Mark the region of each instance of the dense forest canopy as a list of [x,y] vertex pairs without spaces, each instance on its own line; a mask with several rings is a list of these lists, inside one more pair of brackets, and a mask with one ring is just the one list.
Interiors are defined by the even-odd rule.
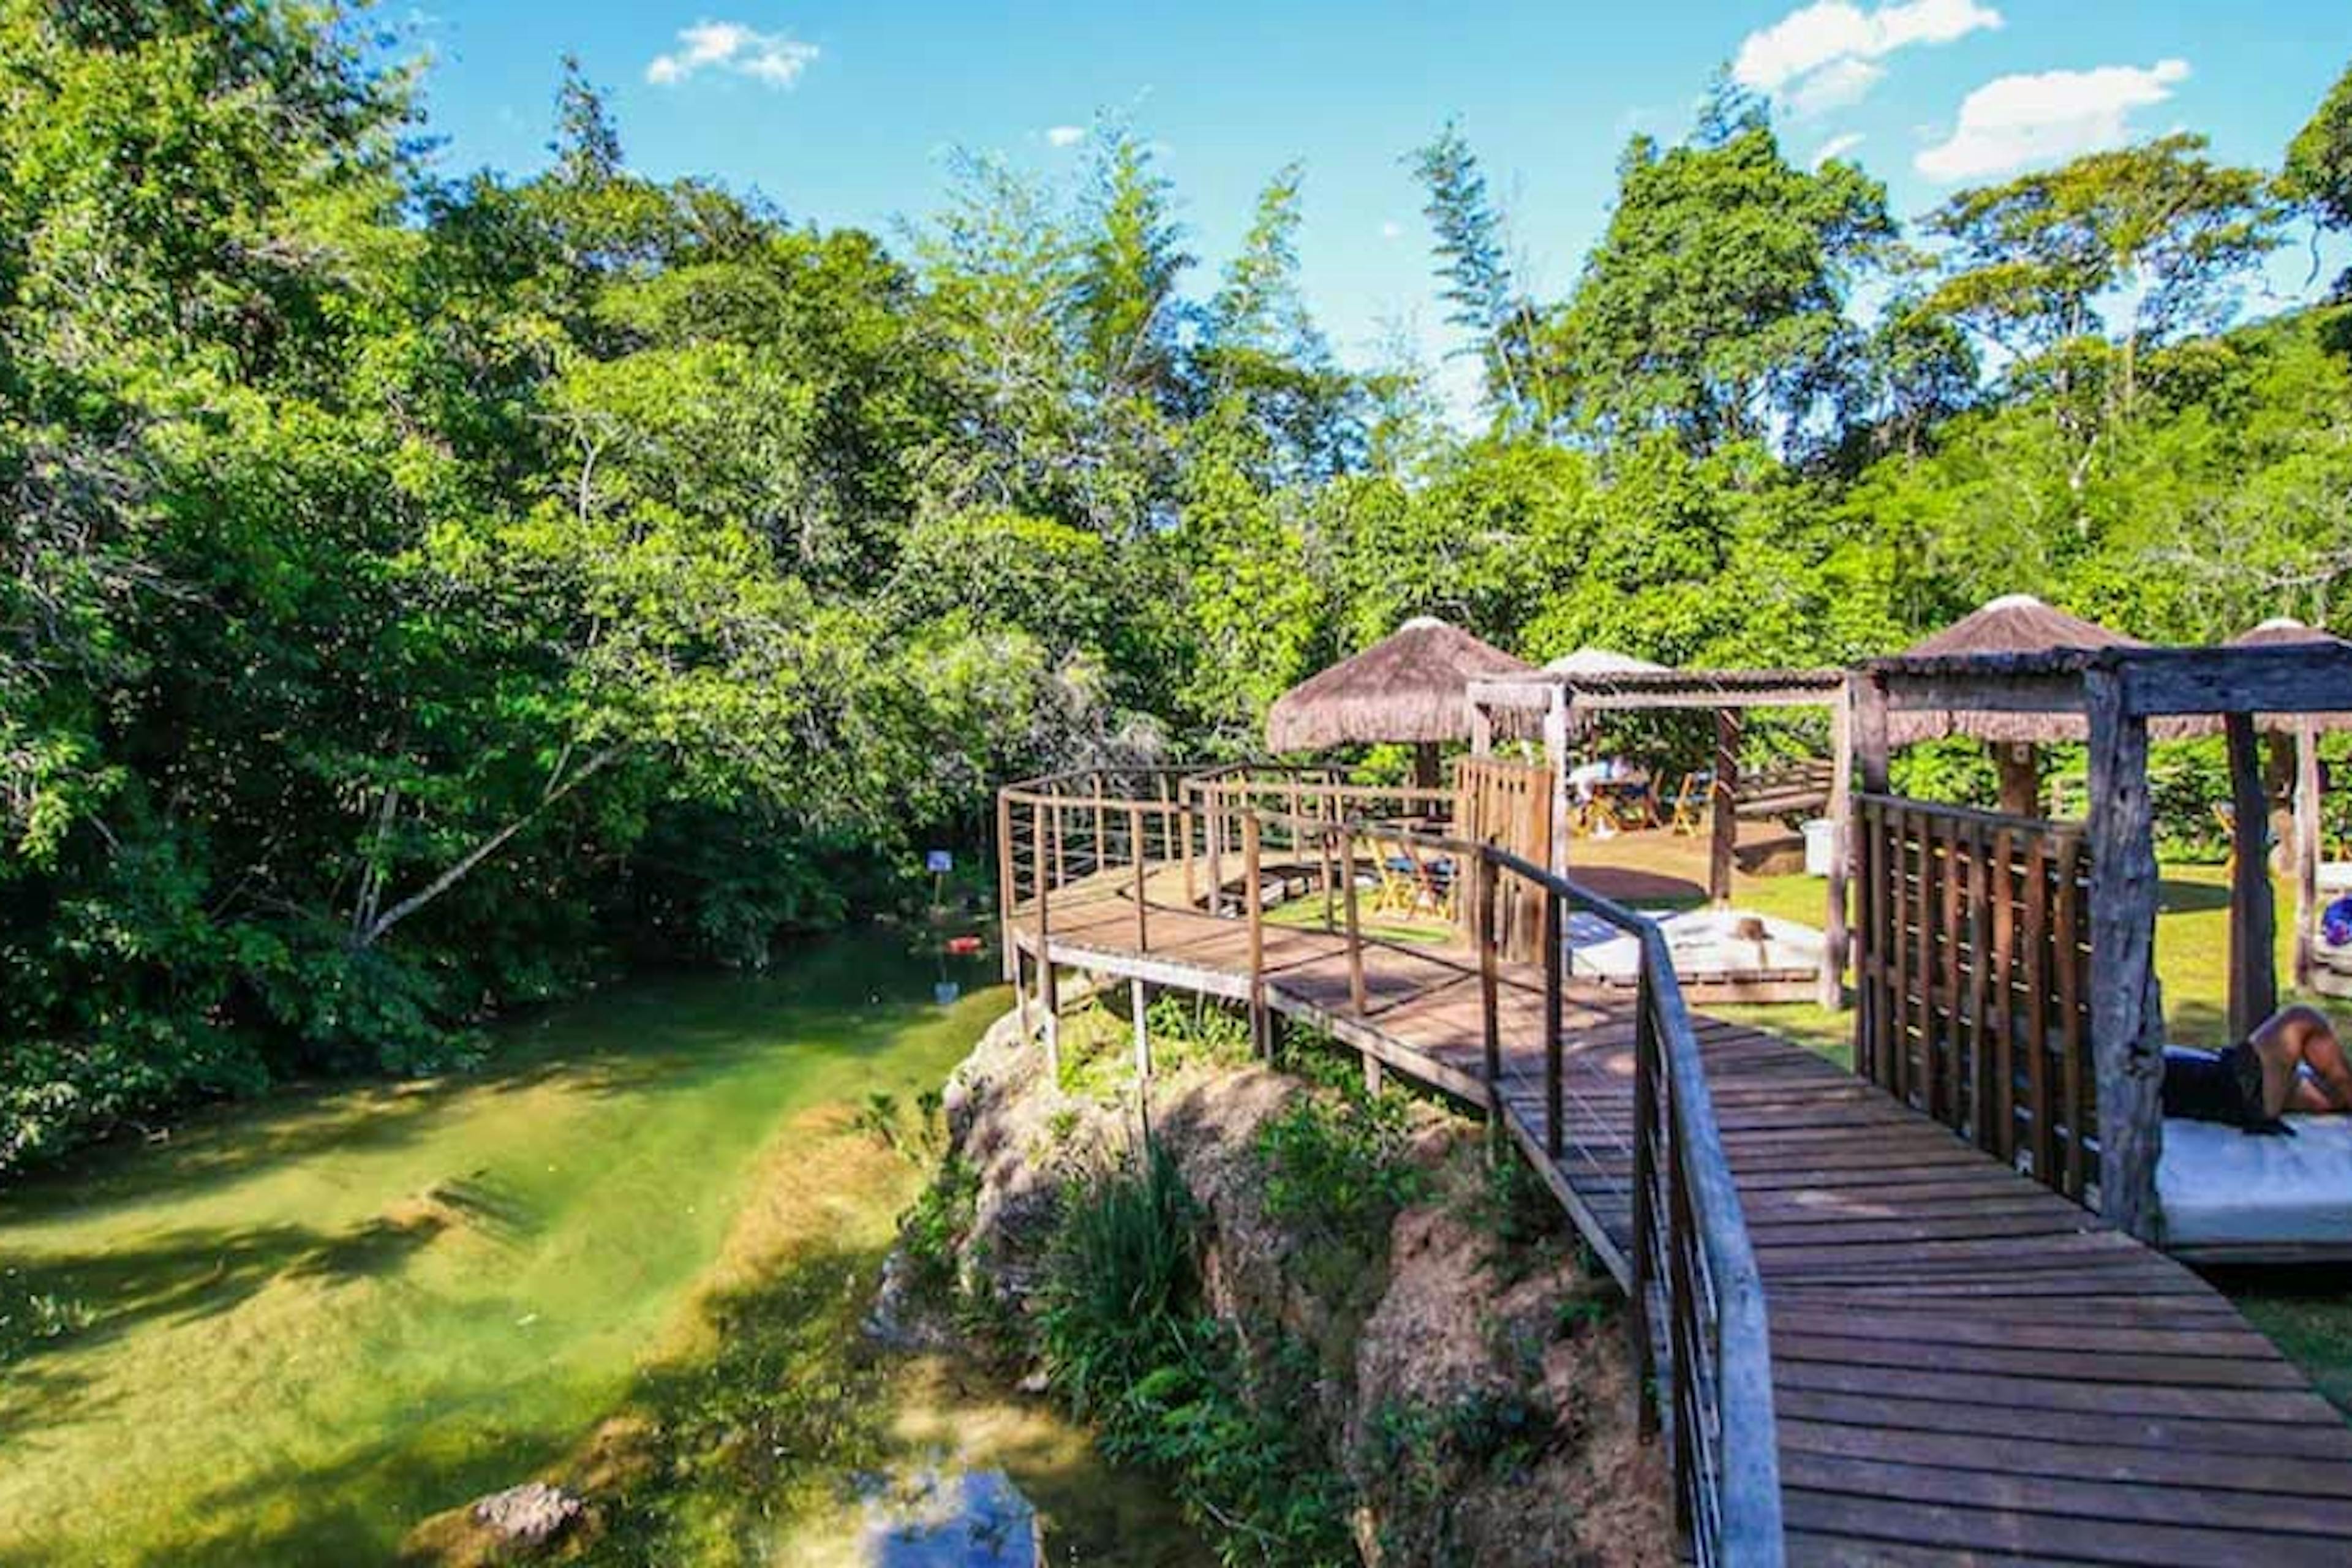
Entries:
[[338,5],[0,4],[0,1169],[178,1101],[316,1070],[422,1070],[464,1058],[469,1022],[626,960],[758,963],[774,941],[899,899],[910,849],[981,839],[992,780],[1097,755],[1244,753],[1271,697],[1315,667],[1427,612],[1538,659],[1591,642],[1671,662],[1836,660],[1888,648],[1998,593],[2026,589],[2154,639],[2210,639],[2279,613],[2341,622],[2352,590],[2352,315],[2326,302],[2244,326],[2238,295],[2267,249],[2352,220],[2352,75],[2269,171],[2225,167],[2183,133],[1974,190],[1907,224],[1863,167],[1790,163],[1760,106],[1720,89],[1681,143],[1631,142],[1606,229],[1566,299],[1535,299],[1509,266],[1501,213],[1462,129],[1400,128],[1425,195],[1437,289],[1485,372],[1479,429],[1445,418],[1425,367],[1346,368],[1305,308],[1296,255],[1310,172],[1274,166],[1240,251],[1213,275],[1189,252],[1180,201],[1140,132],[1106,122],[1076,189],[970,155],[944,207],[897,247],[704,182],[642,179],[593,87],[566,71],[545,173],[447,178],[427,156],[409,68]]

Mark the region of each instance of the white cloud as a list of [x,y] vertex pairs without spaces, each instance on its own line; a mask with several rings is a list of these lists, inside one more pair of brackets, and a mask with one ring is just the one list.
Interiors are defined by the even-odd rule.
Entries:
[[1948,138],[1918,153],[1914,164],[1921,174],[1943,182],[1981,178],[2122,144],[2129,139],[2131,111],[2164,102],[2191,73],[2187,62],[2174,58],[2147,68],[2105,67],[2084,71],[2062,70],[2001,77],[1972,91],[1964,101]]
[[1385,220],[1380,225],[1379,233],[1383,240],[1393,241],[1402,237],[1404,232],[1402,225],[1395,219]]
[[1842,157],[1853,151],[1862,143],[1864,138],[1861,132],[1847,132],[1832,137],[1818,149],[1811,160],[1815,167]]
[[678,32],[677,50],[659,55],[646,67],[646,80],[658,86],[680,85],[702,70],[713,69],[747,77],[773,88],[791,88],[820,54],[818,46],[795,39],[784,33],[762,34],[741,23],[701,21]]
[[1046,130],[1044,134],[1048,144],[1056,148],[1066,148],[1075,145],[1084,140],[1087,133],[1084,128],[1076,125],[1063,124],[1054,126]]
[[1733,79],[1744,86],[1773,95],[1800,116],[1858,101],[1885,73],[1874,62],[1906,47],[1948,43],[1976,31],[2002,26],[2002,15],[1976,0],[1888,0],[1868,10],[1848,0],[1816,0],[1744,38],[1733,64]]
[[1847,56],[1800,79],[1782,95],[1781,101],[1798,117],[1811,116],[1860,101],[1885,74],[1885,68],[1863,58]]

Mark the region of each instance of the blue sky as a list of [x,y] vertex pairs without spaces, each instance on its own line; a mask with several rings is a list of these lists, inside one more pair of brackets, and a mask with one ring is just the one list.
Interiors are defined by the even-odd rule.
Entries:
[[[611,100],[633,168],[657,178],[690,173],[759,190],[799,217],[892,232],[936,205],[947,147],[998,152],[1045,171],[1075,171],[1083,149],[1063,143],[1103,111],[1121,115],[1160,144],[1195,253],[1213,268],[1231,251],[1266,174],[1293,157],[1308,167],[1302,266],[1310,305],[1342,353],[1360,363],[1395,322],[1433,351],[1444,343],[1416,191],[1400,156],[1458,114],[1511,216],[1515,244],[1540,293],[1563,292],[1606,217],[1618,153],[1634,131],[1675,138],[1719,63],[1771,94],[1792,157],[1843,151],[1888,184],[1897,212],[1914,217],[1953,189],[2135,136],[2189,128],[2209,134],[2220,157],[2268,167],[2352,55],[2352,7],[2338,0],[1654,0],[1650,5],[1462,0],[1441,5],[1329,0],[1204,0],[1162,6],[807,0],[434,0],[406,16],[411,39],[432,55],[425,103],[451,173],[486,164],[521,174],[542,164],[560,56],[573,50]],[[2270,268],[2273,299],[2299,294],[2309,263],[2299,248]]]

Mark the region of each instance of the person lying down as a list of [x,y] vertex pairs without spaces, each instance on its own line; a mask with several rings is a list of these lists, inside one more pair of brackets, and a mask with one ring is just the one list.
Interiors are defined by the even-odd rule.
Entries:
[[2315,1007],[2299,1005],[2281,1008],[2242,1042],[2218,1053],[2168,1047],[2160,1100],[2164,1115],[2236,1125],[2248,1134],[2292,1135],[2294,1130],[2281,1119],[2287,1113],[2352,1113],[2352,1065],[2329,1018]]

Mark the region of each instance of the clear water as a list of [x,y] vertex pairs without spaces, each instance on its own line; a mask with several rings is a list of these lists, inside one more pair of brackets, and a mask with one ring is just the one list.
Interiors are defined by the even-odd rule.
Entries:
[[[0,1563],[353,1563],[386,1560],[415,1521],[556,1463],[623,1402],[644,1366],[693,1356],[709,1331],[695,1305],[795,1244],[880,1247],[920,1174],[849,1125],[870,1094],[913,1097],[937,1085],[1004,1004],[989,959],[953,959],[892,931],[819,944],[762,978],[639,982],[508,1027],[491,1068],[447,1081],[299,1094],[219,1112],[147,1147],[110,1150],[0,1195]],[[1109,1510],[1070,1519],[1066,1534],[1086,1562],[1194,1561],[1163,1507],[1131,1478],[1101,1477],[1078,1435],[996,1392],[916,1378],[903,1425],[935,1428],[948,1458],[971,1458],[958,1433],[1003,1426],[1041,1457],[1031,1484]]]

